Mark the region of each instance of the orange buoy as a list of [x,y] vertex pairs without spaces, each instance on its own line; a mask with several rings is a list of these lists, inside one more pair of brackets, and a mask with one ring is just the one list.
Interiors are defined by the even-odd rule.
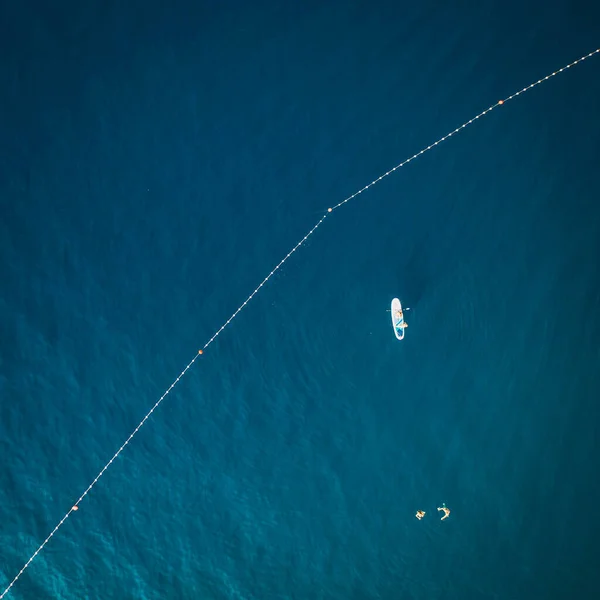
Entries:
[[332,208],[328,208],[328,212],[331,213],[333,209]]
[[78,510],[78,506],[76,505],[74,505],[72,509],[73,511],[77,511]]
[[201,348],[198,352],[199,355],[202,355],[203,354],[203,350]]
[[502,105],[504,102],[504,100],[499,100],[498,103],[500,105]]

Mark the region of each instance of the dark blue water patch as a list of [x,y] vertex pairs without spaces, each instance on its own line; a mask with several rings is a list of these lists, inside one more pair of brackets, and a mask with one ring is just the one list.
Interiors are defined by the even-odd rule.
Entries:
[[[564,516],[593,509],[597,421],[594,403],[598,390],[597,191],[596,63],[591,59],[490,114],[334,213],[251,301],[178,385],[12,590],[14,597],[336,597],[561,597],[595,587],[591,531]],[[467,9],[354,4],[244,7],[230,4],[58,7],[3,7],[7,61],[3,64],[2,245],[1,344],[3,578],[13,576],[191,358],[327,209],[488,106],[594,47],[596,20],[582,17],[575,4],[529,9],[491,2]],[[396,342],[387,310],[394,295],[412,307],[406,339]],[[436,509],[445,501],[453,510],[442,524]],[[413,518],[418,507],[428,512],[423,522]]]

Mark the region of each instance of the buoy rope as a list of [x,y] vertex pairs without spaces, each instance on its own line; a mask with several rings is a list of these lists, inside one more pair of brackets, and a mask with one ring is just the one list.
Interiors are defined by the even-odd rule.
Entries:
[[600,48],[583,56],[561,68],[525,87],[504,99],[497,102],[452,131],[397,165],[339,203],[330,208],[309,231],[283,258],[205,344],[156,402],[129,436],[81,495],[28,560],[0,596],[0,600],[4,597],[19,579],[32,562],[48,543],[73,512],[77,511],[82,500],[86,497],[106,471],[131,441],[148,419],[196,361],[210,345],[224,330],[281,267],[309,238],[323,222],[328,215],[396,171],[445,141],[493,110],[544,82],[600,52]]

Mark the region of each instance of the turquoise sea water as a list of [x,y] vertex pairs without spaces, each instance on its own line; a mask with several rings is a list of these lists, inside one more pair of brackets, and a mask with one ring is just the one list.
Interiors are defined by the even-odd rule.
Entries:
[[[592,598],[599,582],[594,509],[600,494],[598,466],[600,363],[600,222],[598,172],[600,157],[600,56],[596,56],[508,103],[333,213],[210,346],[5,597],[19,599],[475,599]],[[440,3],[201,3],[126,3],[1,3],[0,130],[0,593],[194,355],[330,206],[504,97],[600,46],[600,14],[584,4]],[[412,308],[405,340],[396,341],[387,309],[394,295]],[[436,508],[445,502],[453,513],[442,523]]]

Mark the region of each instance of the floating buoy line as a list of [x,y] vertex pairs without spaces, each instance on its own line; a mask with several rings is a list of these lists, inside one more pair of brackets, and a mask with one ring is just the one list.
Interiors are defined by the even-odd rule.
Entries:
[[461,131],[485,115],[537,86],[600,52],[600,47],[525,87],[504,99],[500,100],[436,141],[395,166],[350,196],[330,208],[308,232],[280,261],[235,311],[214,334],[197,353],[156,402],[129,436],[101,470],[85,490],[24,565],[0,596],[0,600],[6,595],[65,522],[73,513],[79,510],[79,505],[90,492],[102,476],[131,441],[148,419],[196,361],[252,299],[294,253],[302,247],[329,215],[339,208],[398,170]]

